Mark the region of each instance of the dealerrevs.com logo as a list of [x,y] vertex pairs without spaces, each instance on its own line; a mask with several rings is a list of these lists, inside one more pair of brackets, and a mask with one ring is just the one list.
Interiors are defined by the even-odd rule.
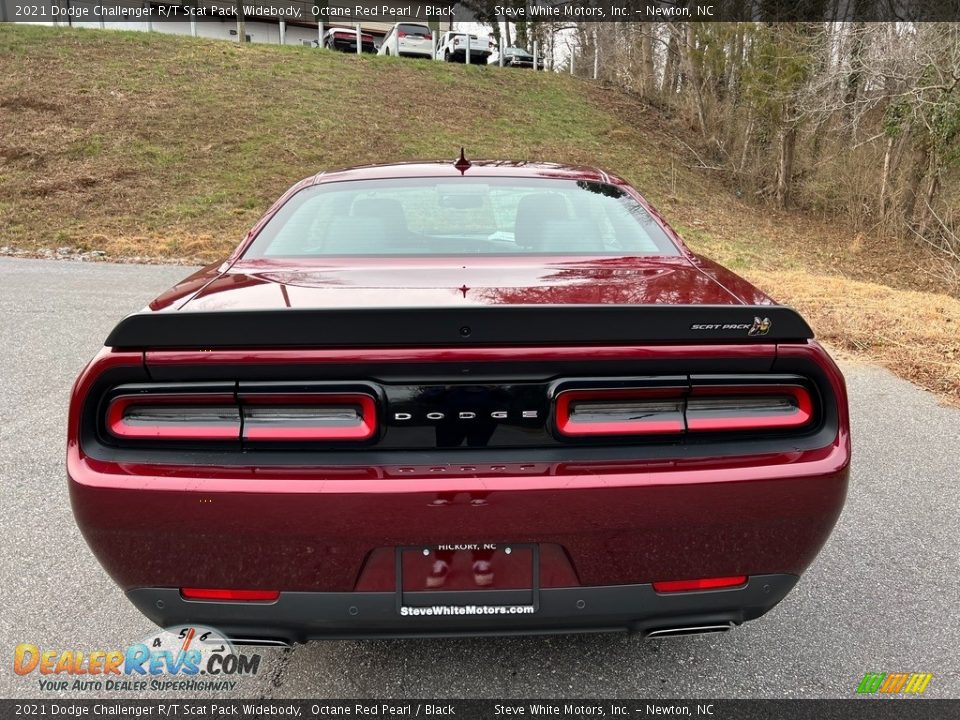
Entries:
[[236,689],[241,678],[252,676],[259,671],[261,655],[239,653],[225,636],[213,628],[202,626],[175,626],[160,631],[122,650],[77,650],[45,649],[30,643],[21,643],[15,647],[13,670],[19,676],[36,677],[40,691],[115,691],[124,692],[161,691],[228,691]]

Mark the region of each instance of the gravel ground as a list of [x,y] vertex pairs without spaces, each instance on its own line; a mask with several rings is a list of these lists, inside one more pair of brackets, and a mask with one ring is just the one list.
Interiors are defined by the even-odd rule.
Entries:
[[[244,680],[238,694],[248,697],[769,697],[850,697],[863,672],[922,671],[935,673],[927,697],[960,697],[960,531],[959,410],[942,407],[933,396],[877,367],[845,363],[852,404],[855,459],[848,503],[835,533],[796,589],[767,616],[725,635],[646,642],[624,634],[530,638],[325,642],[284,650],[263,650],[263,671],[255,678]],[[0,479],[2,483],[0,563],[0,647],[9,659],[0,665],[0,697],[38,697],[37,676],[16,677],[10,661],[16,643],[31,642],[46,648],[85,649],[122,647],[151,633],[154,627],[130,605],[92,557],[72,519],[64,477],[65,412],[71,383],[117,320],[187,274],[185,267],[82,263],[0,258],[0,310],[4,319],[0,339]]]

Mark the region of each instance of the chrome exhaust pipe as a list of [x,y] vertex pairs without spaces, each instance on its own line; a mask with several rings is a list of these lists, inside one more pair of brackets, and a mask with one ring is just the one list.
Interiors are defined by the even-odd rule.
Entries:
[[704,634],[721,633],[730,631],[733,626],[732,622],[721,624],[715,624],[696,626],[685,626],[659,629],[651,631],[646,634],[645,639],[659,639],[679,637]]
[[292,647],[291,643],[285,640],[279,639],[255,638],[231,638],[230,641],[234,645],[249,647],[284,648]]

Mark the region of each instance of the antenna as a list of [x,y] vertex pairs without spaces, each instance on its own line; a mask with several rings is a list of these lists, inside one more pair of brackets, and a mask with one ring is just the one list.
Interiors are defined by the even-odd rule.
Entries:
[[466,159],[464,149],[465,148],[461,147],[460,156],[454,164],[454,167],[464,174],[472,165],[468,159]]

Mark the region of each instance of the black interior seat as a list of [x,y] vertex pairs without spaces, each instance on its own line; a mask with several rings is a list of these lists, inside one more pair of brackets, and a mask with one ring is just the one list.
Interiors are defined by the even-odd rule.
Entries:
[[382,223],[385,229],[381,248],[387,251],[422,250],[422,238],[409,230],[405,213],[402,203],[394,198],[359,198],[354,201],[351,210],[351,217],[355,218],[376,220]]
[[374,217],[341,216],[335,218],[330,222],[324,248],[325,252],[332,254],[375,254],[385,251],[388,228],[382,219]]
[[518,205],[515,229],[515,241],[521,249],[536,252],[602,252],[605,248],[595,223],[587,217],[572,217],[565,198],[557,193],[535,193],[523,197]]
[[516,217],[514,238],[517,245],[521,250],[535,251],[539,249],[545,222],[549,219],[560,220],[569,220],[569,213],[566,201],[561,194],[549,192],[526,194],[518,204]]

